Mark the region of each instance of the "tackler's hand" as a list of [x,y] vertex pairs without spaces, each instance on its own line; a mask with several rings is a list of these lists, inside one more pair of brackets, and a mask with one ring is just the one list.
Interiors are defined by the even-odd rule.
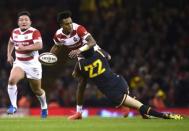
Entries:
[[77,57],[81,52],[79,49],[75,49],[77,50],[73,50],[69,53],[69,57],[72,58],[72,59]]

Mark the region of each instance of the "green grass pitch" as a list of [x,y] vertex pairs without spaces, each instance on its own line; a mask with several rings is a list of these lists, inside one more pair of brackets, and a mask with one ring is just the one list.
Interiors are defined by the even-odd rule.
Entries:
[[43,120],[37,117],[24,117],[20,118],[0,118],[0,131],[189,131],[189,118],[186,118],[182,120],[174,120],[152,119],[148,120],[144,119],[139,118],[141,117],[127,118],[111,118],[93,117],[83,118],[85,119],[73,121],[69,120],[68,121],[66,117],[47,117],[49,118]]

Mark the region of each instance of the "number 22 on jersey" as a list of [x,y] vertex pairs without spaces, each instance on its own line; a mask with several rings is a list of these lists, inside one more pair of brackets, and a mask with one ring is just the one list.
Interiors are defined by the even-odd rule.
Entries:
[[[105,72],[106,69],[102,67],[102,61],[99,59],[97,59],[97,60],[93,62],[93,63],[86,66],[84,66],[84,70],[89,72],[89,78],[93,78]],[[95,73],[94,69],[97,68],[97,70]]]

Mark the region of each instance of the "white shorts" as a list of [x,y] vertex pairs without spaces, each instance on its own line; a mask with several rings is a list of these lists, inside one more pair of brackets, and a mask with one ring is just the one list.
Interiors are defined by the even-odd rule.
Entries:
[[37,60],[23,61],[15,60],[13,64],[13,68],[16,67],[20,67],[25,73],[27,78],[32,79],[38,80],[42,78],[42,68],[41,63]]

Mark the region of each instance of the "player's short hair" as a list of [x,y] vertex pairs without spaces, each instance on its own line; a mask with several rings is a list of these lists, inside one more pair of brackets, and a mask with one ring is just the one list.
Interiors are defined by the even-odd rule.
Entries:
[[58,13],[57,18],[57,22],[60,24],[62,20],[68,18],[72,16],[72,15],[71,11],[67,10],[65,11],[61,11],[63,12]]
[[28,11],[20,11],[17,15],[18,18],[21,16],[25,15],[29,17],[30,19],[31,17],[31,13]]

